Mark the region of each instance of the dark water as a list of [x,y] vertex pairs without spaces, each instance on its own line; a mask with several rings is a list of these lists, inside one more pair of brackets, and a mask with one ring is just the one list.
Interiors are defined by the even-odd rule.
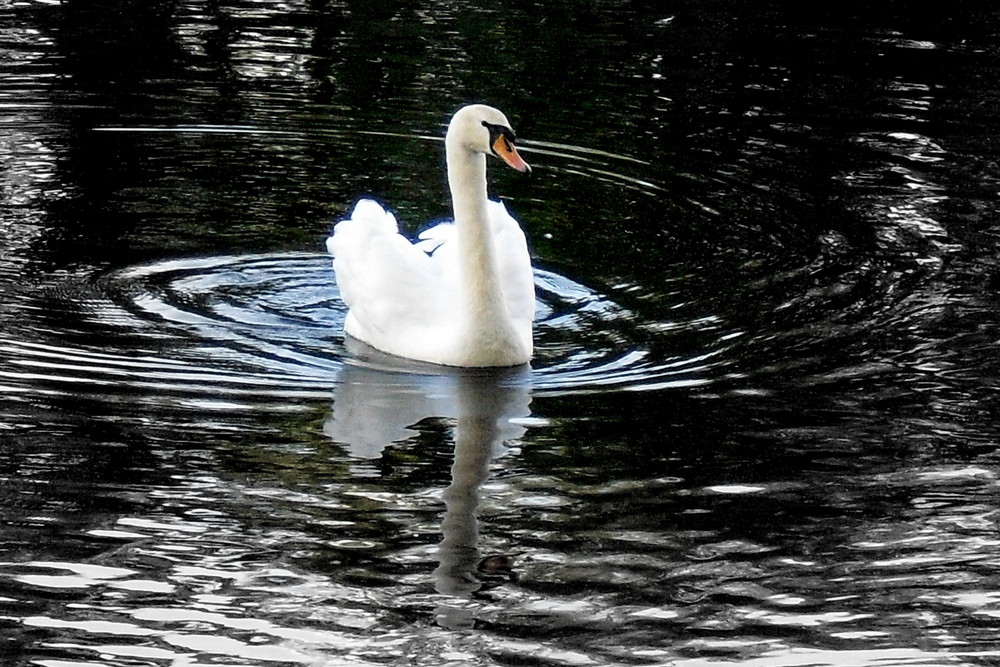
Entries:
[[[908,3],[658,2],[69,2],[24,0],[0,7],[0,656],[4,665],[55,667],[102,665],[993,665],[1000,659],[1000,249],[1000,9],[961,0],[929,10]],[[441,165],[443,125],[452,109],[474,99],[502,107],[517,128],[533,177],[494,169],[490,183],[526,227],[538,271],[537,356],[530,370],[448,373],[382,358],[345,342],[339,329],[345,313],[322,244],[331,223],[362,194],[381,198],[415,229],[449,211]]]

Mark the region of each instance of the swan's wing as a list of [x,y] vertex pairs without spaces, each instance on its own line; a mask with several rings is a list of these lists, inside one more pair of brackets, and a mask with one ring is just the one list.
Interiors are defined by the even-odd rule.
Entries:
[[525,236],[520,226],[501,202],[490,200],[488,209],[496,251],[500,281],[503,286],[504,296],[510,315],[517,321],[530,323],[534,320],[535,308],[535,298],[533,274]]
[[342,297],[350,309],[351,334],[369,342],[377,339],[382,333],[403,323],[417,327],[438,325],[447,314],[443,309],[448,300],[441,298],[441,290],[446,288],[439,269],[427,254],[400,234],[394,216],[372,200],[360,200],[349,217],[336,224],[333,235],[327,240],[327,246],[334,258],[333,265]]

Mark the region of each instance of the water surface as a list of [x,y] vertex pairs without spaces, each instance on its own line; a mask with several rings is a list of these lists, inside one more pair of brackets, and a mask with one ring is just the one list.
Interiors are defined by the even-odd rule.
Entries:
[[[0,657],[9,665],[789,665],[990,665],[998,660],[998,302],[996,11],[958,2],[929,15],[902,7],[797,9],[782,3],[433,3],[241,2],[88,3],[22,2],[0,10],[0,393]],[[448,214],[441,139],[450,110],[475,99],[502,107],[518,130],[532,178],[493,167],[490,186],[526,227],[536,267],[538,354],[530,369],[449,372],[390,359],[342,337],[344,310],[322,243],[332,223],[362,195],[384,200],[412,232]]]

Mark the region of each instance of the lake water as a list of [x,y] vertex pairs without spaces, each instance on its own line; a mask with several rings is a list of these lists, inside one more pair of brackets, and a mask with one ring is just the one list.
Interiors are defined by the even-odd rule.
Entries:
[[[1000,8],[961,0],[930,10],[914,3],[658,2],[335,2],[323,0],[174,0],[84,2],[15,0],[0,6],[0,657],[3,666],[282,665],[980,666],[1000,662],[1000,141]],[[491,189],[524,224],[535,260],[538,300],[537,355],[529,370],[449,372],[381,357],[342,338],[343,307],[323,243],[332,223],[362,195],[386,201],[411,232],[449,213],[442,161],[444,124],[455,107],[479,99],[505,110],[517,130],[532,176],[492,166]]]

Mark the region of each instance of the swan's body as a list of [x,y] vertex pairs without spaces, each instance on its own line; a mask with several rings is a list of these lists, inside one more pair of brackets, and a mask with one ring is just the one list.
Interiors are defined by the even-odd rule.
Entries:
[[349,217],[339,222],[327,242],[342,297],[349,308],[345,323],[346,334],[393,355],[439,364],[470,367],[511,366],[527,363],[532,356],[532,326],[535,306],[533,276],[524,233],[502,204],[487,199],[486,154],[494,154],[522,172],[530,169],[513,148],[513,131],[501,111],[475,104],[458,110],[450,123],[445,142],[449,185],[453,201],[454,223],[444,223],[423,232],[415,245],[401,235],[394,216],[372,200],[359,200]]

